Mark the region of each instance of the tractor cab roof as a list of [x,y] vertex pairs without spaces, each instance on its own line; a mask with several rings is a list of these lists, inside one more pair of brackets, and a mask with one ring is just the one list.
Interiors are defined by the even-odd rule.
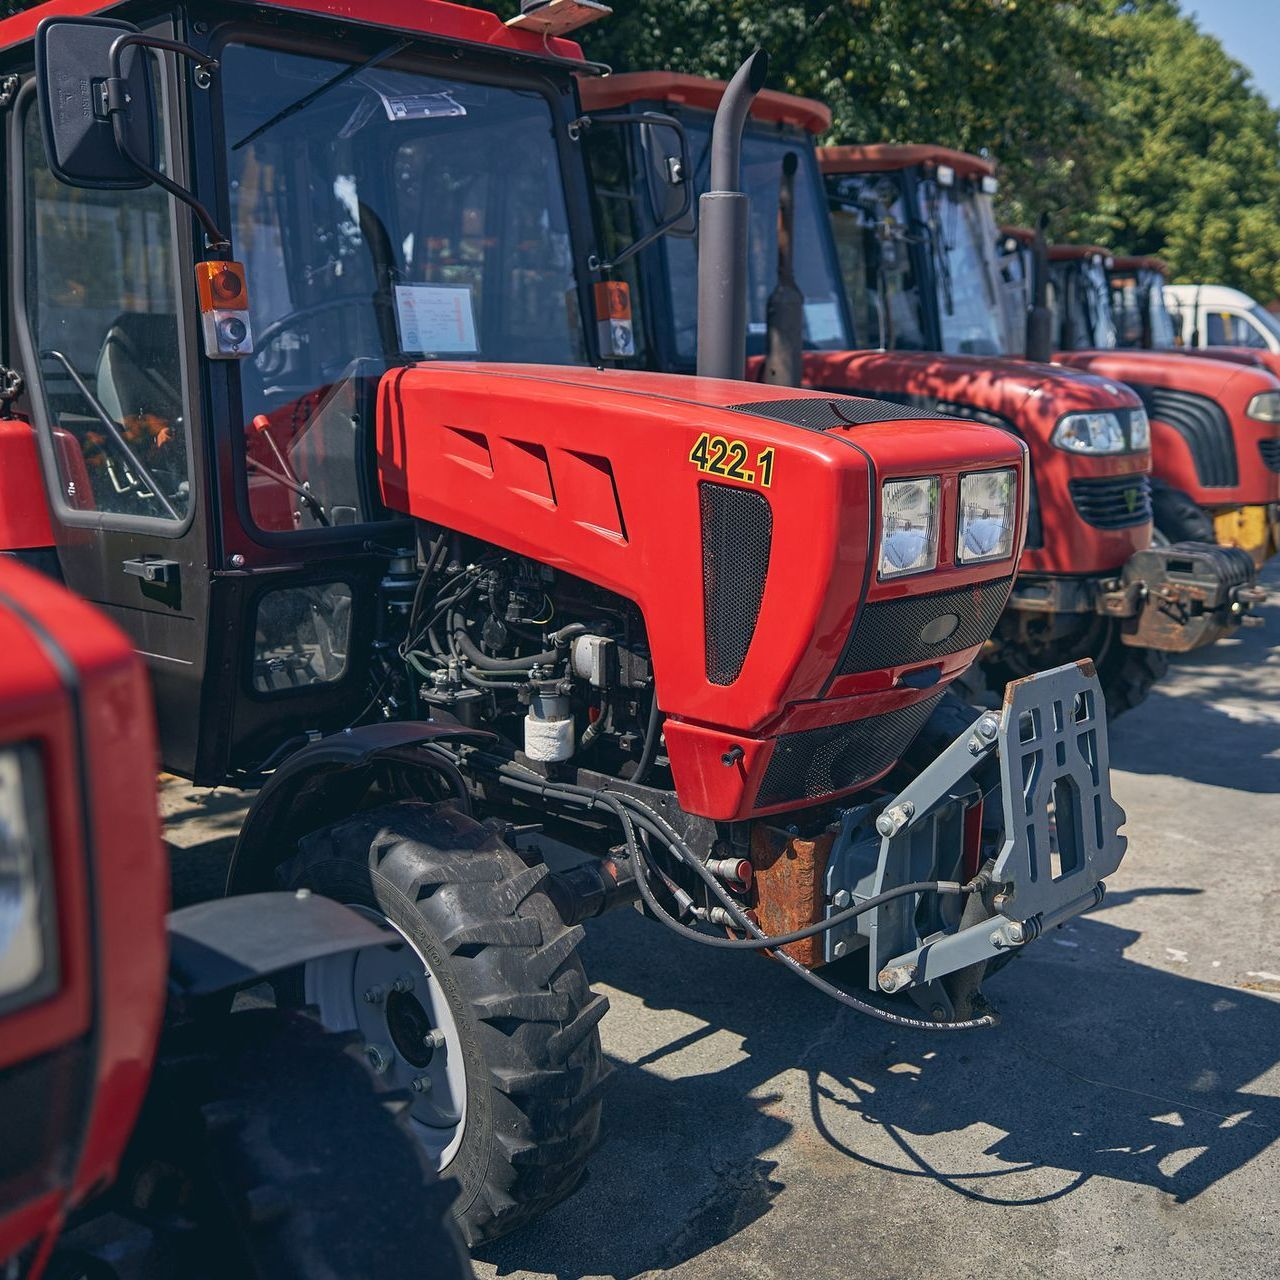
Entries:
[[[613,75],[581,82],[580,89],[583,106],[587,111],[600,111],[624,107],[639,101],[653,101],[686,104],[692,107],[713,111],[718,107],[726,85],[724,81],[687,74],[663,71],[645,71]],[[832,117],[829,108],[819,101],[777,91],[766,89],[758,93],[751,104],[751,115],[755,120],[797,126],[817,136],[830,128]]]
[[1087,260],[1102,258],[1108,266],[1112,264],[1111,254],[1106,248],[1092,244],[1056,244],[1049,246],[1048,255],[1050,262],[1061,262]]
[[909,168],[947,166],[953,169],[958,177],[976,179],[995,176],[995,167],[990,161],[971,154],[932,144],[874,144],[824,147],[819,150],[819,161],[823,172],[829,174],[897,171]]
[[[335,19],[382,30],[391,30],[542,57],[550,56],[585,63],[580,46],[573,41],[507,25],[493,13],[441,0],[354,0],[224,0],[228,7],[285,10],[316,17]],[[117,11],[129,8],[119,0],[52,0],[0,21],[0,51],[32,38],[39,23],[47,17],[80,17]]]
[[1001,225],[999,229],[1001,236],[1015,240],[1024,245],[1031,246],[1034,242],[1036,233],[1033,229],[1019,226],[1007,225]]

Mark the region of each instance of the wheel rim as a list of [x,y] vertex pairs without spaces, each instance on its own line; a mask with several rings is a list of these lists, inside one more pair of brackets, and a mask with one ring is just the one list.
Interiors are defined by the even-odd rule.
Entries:
[[387,944],[309,961],[304,968],[305,1001],[317,1008],[323,1026],[333,1031],[354,1031],[362,1037],[370,1066],[391,1089],[408,1091],[410,1127],[441,1172],[452,1161],[462,1143],[467,1113],[465,1062],[458,1025],[446,995],[421,952],[392,921],[360,904],[347,905],[385,928],[395,939]]

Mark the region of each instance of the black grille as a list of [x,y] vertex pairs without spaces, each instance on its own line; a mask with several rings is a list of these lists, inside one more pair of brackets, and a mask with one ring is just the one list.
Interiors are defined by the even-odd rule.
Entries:
[[1206,487],[1230,487],[1238,484],[1238,465],[1229,419],[1219,404],[1210,398],[1193,393],[1162,387],[1130,384],[1142,399],[1149,416],[1169,426],[1184,439],[1192,456],[1199,482]]
[[699,486],[702,536],[706,675],[713,684],[726,685],[737,680],[756,627],[769,565],[772,533],[772,512],[766,497],[757,491],[704,481]]
[[892,766],[919,732],[942,694],[935,695],[908,707],[857,721],[779,736],[754,804],[757,809],[803,800],[814,800],[856,787],[876,777]]
[[[1010,579],[1000,579],[945,591],[867,604],[860,610],[835,675],[840,676],[937,659],[981,643],[990,637],[1011,589]],[[935,624],[945,629],[947,616],[958,619],[953,630],[934,641],[925,638],[926,629]]]
[[1280,473],[1280,439],[1266,439],[1259,442],[1259,446],[1265,465],[1274,472]]
[[1117,529],[1135,526],[1150,521],[1153,515],[1151,482],[1147,475],[1127,475],[1118,477],[1070,479],[1068,486],[1071,497],[1080,518],[1092,526],[1104,529]]
[[818,432],[840,427],[867,425],[873,423],[922,419],[948,419],[948,415],[906,407],[879,399],[842,396],[828,398],[816,396],[791,400],[775,400],[729,406],[730,410],[782,422],[808,430]]

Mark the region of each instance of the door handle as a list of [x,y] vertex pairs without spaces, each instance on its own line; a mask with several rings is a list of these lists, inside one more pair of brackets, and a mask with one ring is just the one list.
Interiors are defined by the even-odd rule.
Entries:
[[137,577],[145,582],[166,586],[174,585],[178,582],[180,567],[179,562],[154,556],[143,556],[135,559],[131,559],[123,561],[123,569],[126,574]]

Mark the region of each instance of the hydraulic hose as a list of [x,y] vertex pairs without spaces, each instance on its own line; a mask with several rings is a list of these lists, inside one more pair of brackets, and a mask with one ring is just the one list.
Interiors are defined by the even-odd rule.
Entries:
[[630,782],[637,784],[643,783],[650,773],[657,751],[660,734],[660,712],[655,688],[649,714],[641,756]]
[[[821,978],[779,949],[793,935],[767,936],[688,847],[664,818],[636,797],[621,792],[599,791],[547,779],[506,760],[477,751],[471,758],[488,762],[492,772],[507,786],[546,798],[559,799],[586,809],[605,808],[617,818],[637,870],[637,887],[643,900],[658,921],[682,937],[710,946],[751,942],[749,949],[766,950],[804,981],[845,1006],[891,1025],[933,1032],[966,1030],[997,1025],[993,1015],[942,1023],[894,1013],[852,995]],[[651,866],[634,833],[637,826],[650,832],[699,877],[742,932],[752,935],[749,940],[719,939],[689,928],[673,918],[657,901],[647,880]],[[810,937],[872,907],[872,900],[796,933]],[[950,886],[953,882],[919,882],[881,896],[884,901],[935,884]],[[956,883],[953,891],[965,891]]]

